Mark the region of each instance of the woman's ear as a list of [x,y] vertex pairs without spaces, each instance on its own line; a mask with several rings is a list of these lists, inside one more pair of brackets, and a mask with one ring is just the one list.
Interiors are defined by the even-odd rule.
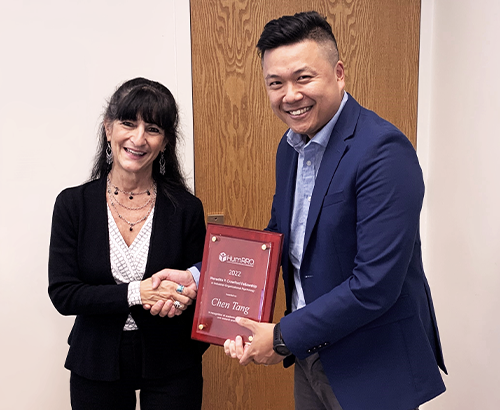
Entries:
[[104,130],[105,128],[106,137],[107,141],[109,141],[111,140],[111,136],[113,124],[113,122],[109,120],[105,119],[103,122]]
[[168,141],[167,137],[165,135],[163,141],[161,151],[165,151],[166,148],[169,142]]

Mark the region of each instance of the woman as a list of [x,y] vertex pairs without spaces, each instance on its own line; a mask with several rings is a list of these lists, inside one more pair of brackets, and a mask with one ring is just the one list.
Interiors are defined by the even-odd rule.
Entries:
[[[201,202],[189,193],[181,174],[176,152],[176,142],[178,138],[178,110],[172,94],[161,84],[140,77],[125,83],[114,93],[105,112],[100,134],[100,142],[90,182],[64,191],[57,197],[53,215],[49,262],[49,296],[60,314],[77,316],[68,341],[70,346],[65,365],[71,372],[70,390],[73,409],[135,409],[135,390],[140,389],[141,409],[200,409],[202,393],[201,356],[208,346],[190,339],[194,308],[190,301],[196,297],[195,284],[186,287],[165,279],[157,289],[152,288],[151,275],[167,267],[184,270],[202,259],[205,232],[204,215]],[[156,304],[175,304],[167,317],[153,316],[145,308]],[[181,276],[176,276],[177,282],[182,282]]]

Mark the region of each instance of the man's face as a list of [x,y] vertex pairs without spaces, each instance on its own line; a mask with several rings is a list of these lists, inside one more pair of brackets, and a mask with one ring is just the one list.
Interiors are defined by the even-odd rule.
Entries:
[[335,115],[341,103],[345,84],[343,63],[339,61],[333,66],[324,47],[312,40],[306,40],[299,43],[279,47],[265,52],[263,59],[263,73],[267,91],[273,112],[296,133],[307,135],[311,139]]

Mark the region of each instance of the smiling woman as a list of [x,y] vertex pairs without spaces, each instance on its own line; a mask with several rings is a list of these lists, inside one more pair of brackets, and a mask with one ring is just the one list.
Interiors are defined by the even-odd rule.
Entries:
[[[97,155],[93,178],[97,179],[107,174],[107,200],[116,223],[127,245],[132,244],[140,229],[144,225],[154,206],[158,182],[163,185],[170,183],[185,188],[184,180],[180,172],[175,149],[177,138],[178,113],[175,101],[169,90],[159,83],[140,78],[136,78],[123,84],[114,94],[105,113],[101,131],[101,148]],[[171,189],[164,186],[164,192],[172,198],[170,194]],[[169,166],[168,174],[166,168],[167,162]],[[114,195],[110,194],[113,188]]]
[[[207,346],[190,339],[194,311],[192,303],[196,296],[196,284],[188,268],[201,260],[205,234],[204,214],[201,202],[187,191],[176,154],[178,111],[174,98],[168,89],[159,83],[142,78],[136,78],[125,83],[114,93],[105,112],[100,134],[100,141],[90,181],[77,187],[66,189],[57,198],[53,215],[49,260],[49,294],[54,305],[62,315],[77,315],[69,340],[70,347],[65,366],[71,371],[70,390],[72,409],[135,409],[135,390],[140,390],[141,408],[200,409],[202,394],[201,356]],[[164,307],[168,317],[153,316],[147,309],[156,304]],[[158,272],[163,272],[162,282],[153,284],[152,275]]]
[[115,178],[120,178],[119,174],[123,174],[121,179],[150,179],[152,175],[152,165],[154,161],[165,147],[166,143],[164,132],[158,125],[145,123],[140,117],[136,120],[116,120],[112,122],[106,122],[105,128],[106,130],[107,140],[110,145],[114,160],[113,164],[113,173]]
[[[164,131],[156,125],[148,124],[141,119],[135,120],[125,120],[105,121],[105,127],[109,153],[108,160],[112,162],[112,169],[107,178],[108,187],[107,196],[108,203],[112,206],[111,210],[128,246],[132,243],[138,232],[133,232],[135,226],[142,226],[152,210],[156,199],[156,186],[152,178],[152,170],[153,162],[161,152],[162,162],[165,161],[163,151],[166,143]],[[122,202],[118,201],[119,193],[123,194]],[[116,204],[122,205],[121,214]],[[129,232],[124,229],[125,225],[129,225]],[[122,190],[116,184],[124,187]],[[140,198],[134,201],[135,196]],[[147,194],[144,200],[143,194]]]

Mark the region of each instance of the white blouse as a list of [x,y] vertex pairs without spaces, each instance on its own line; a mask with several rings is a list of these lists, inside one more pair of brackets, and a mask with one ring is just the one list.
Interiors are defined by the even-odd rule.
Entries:
[[[154,207],[151,211],[143,226],[131,245],[128,247],[119,230],[108,205],[108,222],[111,268],[112,274],[117,284],[125,283],[129,283],[128,290],[128,302],[130,306],[142,304],[140,293],[140,282],[143,278],[145,271],[149,249],[154,211]],[[138,328],[130,313],[123,330],[127,331],[132,330],[137,330]]]

